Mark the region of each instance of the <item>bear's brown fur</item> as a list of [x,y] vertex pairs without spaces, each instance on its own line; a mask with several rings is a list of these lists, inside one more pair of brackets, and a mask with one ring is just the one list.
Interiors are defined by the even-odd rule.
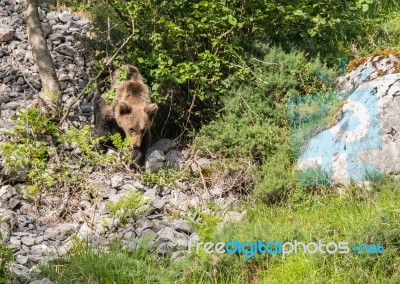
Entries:
[[105,136],[118,132],[124,137],[131,137],[131,154],[132,158],[138,166],[143,166],[145,157],[151,140],[150,131],[158,106],[150,101],[148,86],[144,83],[141,75],[137,68],[131,65],[124,65],[114,73],[112,86],[116,91],[116,95],[111,106],[106,103],[105,99],[101,97],[99,88],[96,89],[96,93],[94,97],[94,116],[95,130],[98,135]]

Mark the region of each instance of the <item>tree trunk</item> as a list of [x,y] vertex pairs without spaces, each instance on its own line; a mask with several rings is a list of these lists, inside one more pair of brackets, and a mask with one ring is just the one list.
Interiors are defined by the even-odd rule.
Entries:
[[46,40],[43,33],[39,16],[38,8],[38,4],[36,0],[24,0],[25,8],[25,16],[28,35],[32,50],[32,53],[39,70],[39,74],[42,82],[42,89],[38,97],[38,103],[40,100],[40,105],[44,107],[46,111],[51,110],[52,116],[57,117],[60,115],[59,106],[61,99],[61,88],[56,73],[53,60],[48,49]]

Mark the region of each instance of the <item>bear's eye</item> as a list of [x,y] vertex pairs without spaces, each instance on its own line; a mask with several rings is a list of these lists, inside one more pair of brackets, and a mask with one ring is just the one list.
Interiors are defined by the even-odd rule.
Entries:
[[130,128],[129,131],[130,134],[132,134],[136,131],[135,130],[134,128]]
[[144,134],[146,130],[144,129],[143,129],[139,132],[143,135]]

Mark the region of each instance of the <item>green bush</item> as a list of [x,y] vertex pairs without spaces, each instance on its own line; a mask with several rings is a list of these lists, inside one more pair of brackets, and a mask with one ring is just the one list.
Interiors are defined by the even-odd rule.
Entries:
[[399,6],[398,1],[392,0],[353,0],[344,2],[339,0],[307,0],[305,1],[290,1],[290,3],[284,3],[276,2],[264,4],[261,15],[257,19],[255,26],[259,31],[263,31],[267,38],[287,46],[295,46],[313,55],[320,54],[331,62],[335,62],[337,57],[351,54],[350,46],[357,38],[364,39],[363,43],[365,46],[365,37],[370,33],[377,29],[379,25],[384,21],[386,15],[394,11],[399,11]]
[[266,159],[266,161],[257,169],[258,181],[254,191],[256,197],[261,199],[264,203],[271,204],[281,203],[281,202],[286,200],[290,195],[298,189],[298,176],[295,170],[294,161],[289,141],[287,141],[280,146],[279,146],[275,153]]
[[120,160],[114,155],[102,155],[97,149],[100,142],[104,141],[104,137],[94,137],[91,133],[91,129],[88,125],[80,129],[72,127],[63,132],[57,125],[37,109],[30,108],[14,118],[17,125],[11,132],[10,130],[6,138],[0,145],[0,149],[4,163],[4,167],[6,171],[10,172],[22,170],[28,173],[29,194],[34,195],[44,189],[67,188],[74,186],[78,188],[86,188],[86,179],[91,172],[93,167],[100,167],[121,168],[121,164],[125,162],[127,143],[116,136],[112,137],[119,152]]
[[[164,118],[161,123],[156,123],[157,134],[166,135],[174,138],[183,131],[197,129],[204,123],[208,122],[222,106],[220,98],[228,91],[224,79],[233,74],[246,74],[251,77],[251,71],[247,68],[249,63],[243,56],[243,51],[251,51],[254,40],[267,40],[288,50],[292,47],[300,48],[310,56],[323,55],[332,63],[336,63],[338,56],[351,55],[350,44],[358,38],[362,38],[371,31],[384,22],[386,14],[400,10],[396,1],[353,0],[344,2],[337,0],[315,0],[283,2],[254,0],[250,1],[199,1],[177,0],[172,2],[163,0],[152,1],[148,0],[130,1],[121,0],[101,1],[83,3],[75,0],[55,1],[66,4],[74,8],[80,7],[88,12],[95,22],[97,39],[92,39],[100,61],[111,54],[120,43],[122,38],[127,37],[132,31],[132,20],[135,24],[135,35],[114,63],[118,65],[128,62],[138,66],[151,87],[153,99],[160,103],[160,116]],[[109,28],[109,18],[113,29],[106,33]],[[99,63],[100,68],[105,64]]]
[[8,245],[8,244],[3,243],[2,237],[0,233],[0,283],[8,283],[8,282],[10,278],[10,273],[7,267],[7,265],[15,260],[15,258],[12,252],[12,250]]
[[202,128],[194,144],[206,153],[208,150],[226,157],[244,157],[254,159],[262,162],[275,153],[277,147],[289,139],[288,124],[285,103],[287,97],[315,93],[326,92],[332,88],[328,83],[321,80],[315,75],[317,71],[322,72],[333,78],[335,73],[334,69],[329,69],[318,60],[309,62],[303,53],[296,51],[286,53],[280,48],[263,44],[257,44],[260,58],[250,58],[249,66],[257,79],[244,81],[234,76],[229,80],[235,82],[222,98],[225,107],[216,120]]
[[149,200],[145,198],[141,192],[137,190],[132,188],[126,193],[119,200],[115,202],[111,201],[106,201],[106,206],[115,217],[122,222],[125,222],[129,218],[134,218],[144,211],[143,207]]

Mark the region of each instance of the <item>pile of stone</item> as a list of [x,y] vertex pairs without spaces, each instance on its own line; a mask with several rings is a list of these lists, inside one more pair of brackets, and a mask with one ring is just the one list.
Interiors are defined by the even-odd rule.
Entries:
[[[22,0],[6,0],[0,2],[0,128],[8,128],[12,125],[11,116],[15,114],[18,108],[25,108],[31,104],[35,96],[41,89],[41,83],[37,65],[35,63],[29,43],[22,8]],[[47,12],[47,3],[42,3],[39,9],[39,13],[42,23],[42,27],[50,52],[52,56],[63,93],[62,101],[64,105],[68,105],[74,98],[86,85],[93,70],[93,64],[85,52],[82,46],[81,38],[90,36],[90,28],[89,21],[66,12]],[[92,115],[91,104],[84,102],[74,114],[80,121],[90,121]]]
[[[56,225],[51,217],[54,203],[59,201],[50,193],[43,193],[40,208],[36,207],[33,200],[25,197],[26,187],[23,183],[12,185],[5,185],[0,188],[0,233],[5,241],[15,250],[16,263],[11,266],[11,270],[22,283],[33,281],[39,272],[38,265],[63,256],[70,250],[76,237],[96,247],[107,250],[111,240],[118,239],[127,250],[132,251],[145,242],[149,252],[161,255],[167,255],[173,259],[178,259],[187,256],[189,242],[194,243],[200,239],[193,229],[192,223],[185,219],[190,209],[207,210],[207,202],[214,201],[226,210],[224,222],[238,222],[244,217],[243,213],[228,210],[229,206],[236,202],[237,197],[233,196],[217,197],[205,192],[192,192],[193,185],[188,182],[181,182],[177,181],[167,186],[146,186],[136,178],[120,173],[109,175],[102,173],[94,173],[93,178],[89,181],[90,185],[98,194],[94,197],[84,192],[78,201],[78,207],[66,217],[66,221],[60,221]],[[119,201],[126,198],[134,192],[139,192],[145,202],[137,211],[137,215],[129,214],[126,219],[122,219],[110,210],[109,204],[115,204]]]

